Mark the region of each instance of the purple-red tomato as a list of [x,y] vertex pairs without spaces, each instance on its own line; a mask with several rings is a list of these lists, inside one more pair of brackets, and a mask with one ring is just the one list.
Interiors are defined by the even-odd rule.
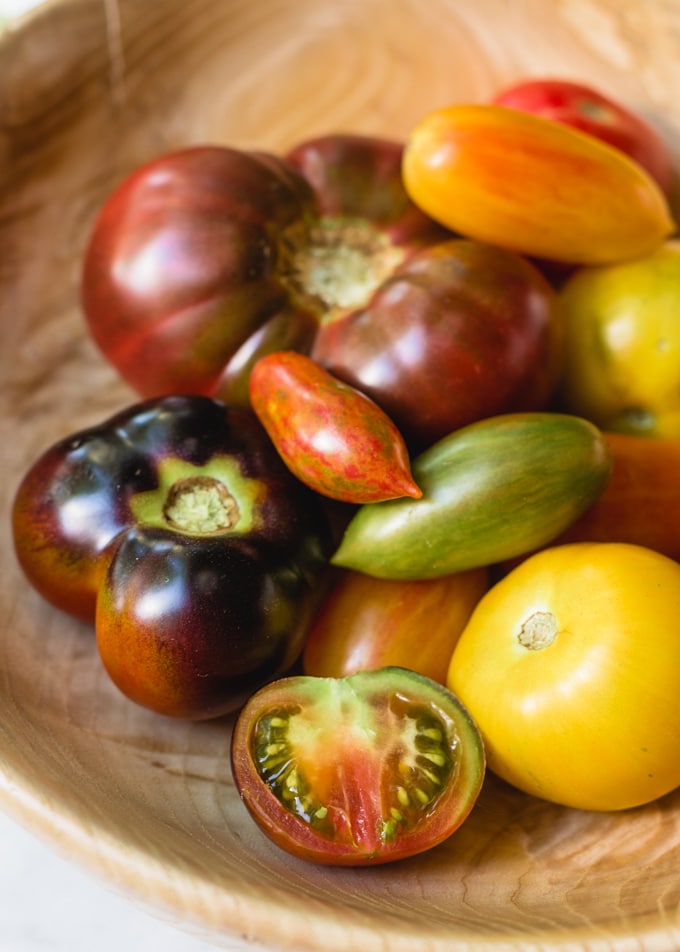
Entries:
[[422,495],[411,474],[408,452],[402,436],[387,415],[367,396],[334,377],[309,357],[291,350],[264,355],[255,365],[250,376],[250,395],[252,407],[287,466],[306,485],[323,495],[342,502],[360,504],[407,496],[418,498]]
[[538,78],[519,82],[497,92],[492,101],[496,104],[526,112],[562,123],[587,133],[622,151],[644,168],[654,178],[665,193],[669,193],[672,177],[672,165],[670,151],[660,133],[641,116],[588,85],[562,79]]
[[264,353],[284,349],[309,350],[322,315],[355,306],[412,250],[440,239],[444,232],[412,204],[401,184],[401,144],[357,136],[336,135],[314,140],[297,149],[290,158],[217,146],[194,147],[163,155],[134,170],[108,197],[94,223],[85,254],[82,275],[82,305],[93,338],[124,379],[142,396],[186,392],[215,395],[230,403],[247,403],[247,376],[254,361]]
[[105,667],[115,684],[132,700],[161,714],[193,719],[213,718],[236,708],[260,685],[286,672],[300,655],[311,616],[322,592],[331,538],[320,500],[287,471],[255,416],[203,396],[180,395],[133,405],[105,421],[60,440],[42,453],[23,477],[12,508],[16,557],[32,585],[55,606],[95,625],[98,649]]
[[451,239],[412,255],[375,293],[367,306],[321,324],[311,355],[335,375],[373,398],[395,422],[413,451],[423,449],[462,426],[497,413],[544,408],[552,395],[562,367],[563,339],[556,292],[534,264],[512,251],[470,240]]
[[458,243],[411,202],[402,182],[403,144],[359,136],[332,135],[302,143],[283,157],[220,147],[198,147],[164,155],[136,170],[109,196],[96,221],[86,250],[82,278],[82,304],[93,338],[128,383],[145,397],[174,391],[215,395],[231,404],[248,404],[248,376],[259,358],[274,351],[293,350],[309,354],[339,378],[370,396],[392,419],[411,449],[419,449],[462,425],[492,413],[542,408],[553,391],[560,363],[555,296],[536,270],[521,258],[496,249]]

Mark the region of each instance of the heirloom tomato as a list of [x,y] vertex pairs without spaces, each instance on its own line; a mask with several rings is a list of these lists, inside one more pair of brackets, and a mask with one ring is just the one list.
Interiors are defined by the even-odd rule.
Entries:
[[445,683],[450,659],[454,646],[474,607],[488,587],[490,574],[484,566],[471,570],[428,580],[398,581],[380,579],[358,572],[342,571],[332,585],[311,625],[303,653],[303,670],[308,675],[338,677],[386,666],[395,666],[408,668],[441,683]]
[[494,104],[516,109],[562,123],[594,136],[625,153],[647,170],[665,193],[669,193],[672,176],[672,166],[669,149],[658,131],[639,115],[626,108],[621,104],[588,85],[562,79],[534,78],[516,83],[497,92],[492,101]]
[[424,448],[466,424],[502,412],[544,409],[553,393],[562,367],[562,332],[556,292],[533,264],[514,252],[473,241],[453,239],[412,255],[375,294],[365,308],[322,323],[311,354],[333,373],[373,398],[399,427],[412,451]]
[[619,433],[604,433],[612,458],[611,476],[601,495],[554,543],[585,541],[598,542],[623,542],[646,546],[680,562],[680,439],[660,438]]
[[567,355],[562,391],[564,408],[587,417],[608,430],[676,438],[680,435],[680,241],[669,241],[650,254],[632,261],[604,267],[579,269],[566,283],[561,292],[565,325]]
[[249,384],[251,405],[289,469],[304,483],[321,494],[340,501],[358,504],[405,496],[419,498],[422,494],[411,476],[408,450],[400,433],[381,408],[361,392],[334,377],[309,357],[295,352],[274,352],[259,359],[251,372]]
[[452,654],[448,683],[474,716],[484,739],[490,769],[505,780],[530,794],[573,808],[606,811],[621,810],[650,802],[680,786],[680,564],[645,547],[614,543],[577,543],[549,548],[529,558],[492,587],[479,601]]
[[319,500],[288,472],[255,416],[203,396],[175,396],[133,405],[102,423],[66,437],[46,450],[27,472],[16,494],[13,512],[14,541],[19,562],[32,585],[58,608],[95,623],[97,644],[105,668],[121,691],[134,701],[163,714],[196,719],[216,716],[234,709],[261,684],[286,672],[299,656],[325,573],[330,536]]
[[361,506],[352,517],[330,562],[380,578],[395,579],[433,578],[491,564],[529,552],[551,541],[581,515],[603,491],[611,471],[611,456],[603,435],[593,424],[581,418],[555,413],[519,413],[487,418],[452,433],[414,459],[411,470],[424,495],[416,500],[405,498]]
[[403,171],[405,187],[415,203],[436,220],[461,234],[538,257],[575,264],[608,263],[650,252],[675,229],[665,194],[643,168],[618,150],[581,131],[522,111],[489,104],[452,106],[428,113],[412,131],[405,149]]
[[286,851],[306,860],[332,865],[366,865],[384,863],[421,853],[448,838],[465,820],[475,804],[483,782],[485,764],[483,747],[477,728],[457,699],[443,686],[410,670],[387,667],[342,678],[291,677],[269,684],[250,698],[238,716],[232,737],[231,753],[234,779],[245,806],[266,835]]
[[358,306],[411,250],[441,239],[444,232],[413,205],[400,182],[402,146],[396,142],[339,134],[303,143],[287,157],[216,146],[199,146],[161,155],[133,171],[110,194],[96,218],[85,253],[82,277],[82,305],[94,340],[125,380],[143,396],[189,391],[217,396],[230,403],[247,403],[247,376],[256,357],[277,349],[309,350],[322,314]]
[[459,426],[492,413],[542,408],[552,395],[561,363],[554,291],[533,266],[507,252],[448,243],[451,234],[423,213],[408,197],[401,178],[402,144],[361,136],[333,135],[303,142],[282,157],[221,147],[197,147],[161,156],[131,173],[110,195],[96,219],[85,254],[82,277],[82,306],[94,340],[128,383],[144,396],[191,391],[219,397],[231,405],[248,403],[248,376],[257,359],[272,351],[293,350],[309,354],[333,374],[371,397],[391,418],[410,446],[422,447]]

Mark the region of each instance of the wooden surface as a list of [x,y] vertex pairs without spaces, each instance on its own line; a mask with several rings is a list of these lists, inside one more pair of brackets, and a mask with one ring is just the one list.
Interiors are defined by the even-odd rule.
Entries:
[[680,142],[680,3],[669,0],[474,0],[99,0],[56,0],[0,41],[0,444],[3,462],[0,585],[0,805],[59,849],[135,899],[211,935],[217,945],[240,937],[275,948],[329,952],[426,952],[538,950],[670,950],[680,948],[680,793],[622,816],[567,811],[524,796],[490,778],[470,819],[447,844],[418,859],[373,870],[322,870],[287,857],[262,838],[237,798],[228,766],[229,722],[193,725],[171,722],[132,706],[109,684],[97,658],[91,631],[50,609],[25,584],[11,554],[7,513],[18,478],[35,456],[50,442],[133,399],[87,339],[77,302],[79,261],[88,227],[104,195],[128,170],[149,156],[182,144],[212,141],[243,147],[282,148],[317,133],[347,130],[403,137],[426,110],[452,102],[485,98],[500,84],[531,72],[588,79],[654,118],[664,133]]

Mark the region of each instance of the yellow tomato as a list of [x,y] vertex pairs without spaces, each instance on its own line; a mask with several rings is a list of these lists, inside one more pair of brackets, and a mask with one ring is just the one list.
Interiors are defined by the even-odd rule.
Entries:
[[680,785],[680,564],[645,547],[615,543],[577,543],[545,549],[518,566],[487,592],[476,607],[453,652],[447,682],[475,718],[485,742],[490,769],[511,784],[531,794],[570,807],[606,811],[624,809],[652,801]]
[[455,105],[428,113],[408,136],[403,163],[403,181],[412,200],[437,221],[466,236],[544,258],[572,263],[594,264],[622,260],[651,251],[673,231],[673,221],[666,198],[654,180],[628,156],[592,136],[554,121],[496,105]]
[[563,388],[563,402],[569,410],[586,417],[607,430],[665,437],[680,437],[680,240],[665,244],[649,255],[619,265],[581,269],[568,280],[561,293],[566,331],[566,364]]

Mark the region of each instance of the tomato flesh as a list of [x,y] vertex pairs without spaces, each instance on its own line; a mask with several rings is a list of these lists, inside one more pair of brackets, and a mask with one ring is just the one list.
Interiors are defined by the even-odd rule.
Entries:
[[455,696],[432,680],[402,668],[383,668],[342,678],[290,677],[270,684],[250,698],[236,722],[232,743],[234,778],[246,807],[267,835],[290,853],[322,864],[356,865],[379,863],[419,853],[446,839],[467,817],[477,798],[484,775],[484,752],[477,728]]

